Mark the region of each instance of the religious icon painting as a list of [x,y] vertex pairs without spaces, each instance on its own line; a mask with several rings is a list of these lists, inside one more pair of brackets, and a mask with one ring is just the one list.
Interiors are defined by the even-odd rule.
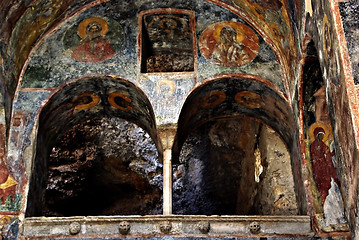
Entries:
[[332,39],[331,32],[327,15],[325,14],[324,13],[323,22],[323,48],[327,58],[332,57]]
[[[319,195],[316,201],[319,201],[320,207],[316,206],[317,215],[316,213],[317,221],[321,228],[324,232],[339,231],[347,231],[348,227],[347,220],[344,213],[344,207],[340,189],[340,184],[337,173],[337,160],[335,154],[334,148],[332,147],[333,141],[331,127],[323,122],[314,122],[309,128],[308,134],[310,139],[309,152],[311,171],[314,182]],[[313,194],[315,197],[317,194]]]
[[71,58],[80,62],[101,62],[113,57],[122,46],[124,42],[124,31],[120,24],[113,20],[99,17],[89,17],[74,25],[66,34],[64,40],[64,45],[66,49],[71,49]]
[[154,9],[141,12],[139,18],[139,36],[140,42],[139,51],[141,54],[141,72],[189,72],[194,71],[196,47],[195,41],[194,20],[194,14],[192,11],[180,9]]
[[332,157],[334,156],[334,152],[330,151],[329,145],[327,146],[326,142],[330,135],[332,134],[330,128],[324,123],[320,122],[316,122],[310,126],[309,131],[309,135],[311,142],[310,149],[310,156],[312,167],[313,177],[319,191],[321,199],[323,205],[325,201],[329,190],[331,186],[331,178],[339,185],[335,165],[333,164]]
[[253,30],[244,24],[237,22],[218,22],[207,27],[202,33],[199,40],[199,47],[201,52],[205,59],[215,64],[227,67],[238,67],[249,63],[257,56],[259,49],[259,43],[257,35],[255,34]]

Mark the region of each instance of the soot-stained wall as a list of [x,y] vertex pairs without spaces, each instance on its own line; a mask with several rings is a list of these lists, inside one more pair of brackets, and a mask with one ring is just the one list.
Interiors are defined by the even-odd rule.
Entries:
[[[90,75],[92,85],[96,87],[96,78],[103,79],[102,75],[113,76],[121,76],[140,88],[148,98],[154,110],[154,119],[148,121],[146,126],[142,125],[154,139],[154,124],[173,124],[177,122],[180,110],[187,94],[200,82],[217,74],[239,72],[260,75],[268,80],[281,95],[287,96],[283,73],[277,59],[278,55],[253,26],[249,26],[241,17],[223,7],[207,1],[190,2],[174,1],[169,4],[160,3],[138,2],[132,5],[122,1],[105,1],[100,4],[91,4],[82,8],[56,26],[37,43],[31,53],[14,100],[14,108],[24,121],[23,125],[14,127],[10,131],[9,156],[12,160],[9,167],[17,182],[20,190],[24,187],[25,179],[23,175],[25,168],[30,174],[32,166],[32,158],[36,141],[36,133],[38,126],[38,109],[47,102],[47,97],[68,82]],[[193,70],[182,73],[163,73],[145,74],[140,72],[141,59],[139,55],[146,47],[138,42],[139,38],[149,30],[157,45],[163,41],[171,45],[170,39],[176,40],[184,39],[180,36],[170,34],[173,27],[184,29],[181,35],[192,36],[192,48],[194,63]],[[229,42],[236,53],[232,56],[226,55],[223,48]],[[129,102],[135,100],[121,95],[118,99],[122,99],[122,108],[128,109]],[[140,12],[152,19],[141,28]],[[79,94],[80,87],[69,93],[70,100]],[[65,130],[58,128],[50,139]],[[100,95],[101,101],[106,103],[108,96]],[[98,112],[96,106],[90,115],[97,116]],[[132,115],[129,120],[136,121],[139,115]],[[148,117],[146,106],[142,113]],[[179,9],[187,9],[189,15],[185,12]],[[53,118],[50,122],[62,119]],[[14,169],[24,169],[19,172]]]
[[[324,229],[317,229],[315,213],[312,208],[315,195],[308,184],[312,173],[307,170],[304,141],[307,129],[303,124],[303,102],[301,90],[302,65],[309,32],[317,49],[325,87],[334,139],[339,174],[346,212],[351,228],[357,225],[357,140],[357,112],[355,87],[356,79],[347,69],[356,73],[355,12],[357,5],[355,1],[328,3],[324,1],[250,0],[143,1],[93,0],[80,1],[68,0],[12,0],[0,2],[0,76],[1,80],[0,133],[0,167],[1,213],[13,216],[0,218],[8,228],[7,232],[13,239],[17,236],[18,215],[23,216],[25,209],[46,198],[53,203],[66,187],[66,174],[70,174],[68,164],[76,168],[78,160],[86,170],[103,162],[119,163],[108,168],[116,177],[104,183],[111,185],[122,173],[137,183],[127,189],[142,189],[153,186],[155,192],[146,194],[150,207],[146,208],[140,204],[135,207],[142,214],[159,212],[161,183],[151,184],[152,176],[159,176],[163,148],[156,129],[180,129],[174,139],[173,160],[175,164],[185,155],[192,155],[192,148],[205,155],[209,154],[208,165],[197,162],[176,168],[174,172],[175,206],[177,213],[197,212],[190,204],[186,210],[180,209],[181,179],[196,178],[203,166],[213,169],[202,179],[210,178],[221,156],[239,168],[226,170],[233,172],[233,180],[242,173],[239,169],[253,170],[250,160],[238,162],[239,158],[253,159],[260,153],[270,159],[272,153],[256,150],[255,136],[263,124],[268,124],[278,133],[288,149],[292,166],[282,168],[291,169],[294,180],[294,190],[298,206],[286,211],[291,214],[310,214],[313,221],[313,231],[321,235]],[[115,143],[104,142],[96,146],[99,156],[92,158],[90,146],[89,155],[81,153],[81,144],[68,155],[65,149],[71,145],[69,135],[80,135],[89,127],[95,131],[98,139],[116,138],[110,131],[113,122],[122,128],[113,134],[127,139],[126,128],[132,126],[139,136],[146,133],[146,144],[152,149],[150,155],[157,151],[156,174],[139,170],[144,165],[136,160],[120,164],[122,157],[107,157],[106,146],[117,150]],[[221,141],[215,141],[220,134],[210,130],[209,123],[216,122],[214,129],[242,129],[244,121],[223,126],[220,117],[249,117],[258,121],[249,121],[251,136],[245,153],[234,152],[238,159],[221,150]],[[288,206],[281,193],[272,195],[263,190],[261,196],[268,195],[264,199]],[[193,130],[207,127],[210,136],[200,140],[193,140]],[[57,207],[44,209],[48,215],[72,215]],[[97,211],[104,213],[126,213],[119,205]],[[197,141],[204,145],[215,144],[210,154],[194,146]],[[226,197],[217,201],[233,206],[244,205]],[[264,203],[248,196],[246,208]],[[213,187],[224,196],[231,191],[229,182],[223,189]],[[254,188],[253,178],[248,186],[239,184],[239,192]],[[30,182],[42,183],[42,190],[37,194]],[[28,203],[28,186],[37,195]],[[193,187],[203,193],[207,186],[199,184]],[[202,208],[208,213],[218,211],[210,208],[211,203]],[[48,176],[35,173],[49,168]],[[265,207],[254,212],[267,213],[271,211]],[[230,146],[243,148],[242,140]],[[270,182],[264,171],[262,183]],[[46,187],[55,189],[53,196],[47,192]],[[81,159],[94,159],[82,164]],[[341,27],[340,16],[344,24],[344,31]],[[63,163],[56,162],[56,158],[63,159]],[[267,174],[274,174],[268,166]],[[189,168],[195,175],[187,175]],[[273,137],[269,134],[261,140]],[[134,192],[133,198],[141,197]],[[72,191],[72,184],[66,194]],[[151,164],[144,168],[152,169]],[[54,184],[58,179],[61,184]]]
[[42,193],[43,199],[32,198],[33,193],[31,188],[28,206],[28,216],[64,216],[87,215],[111,215],[160,214],[162,210],[161,196],[162,182],[162,165],[160,164],[156,147],[149,135],[136,125],[117,118],[108,118],[104,117],[100,119],[93,119],[77,124],[70,128],[61,136],[57,140],[53,146],[44,145],[40,148],[49,148],[50,153],[47,160],[48,174],[38,172],[33,174],[48,176],[42,186]]
[[285,144],[275,132],[265,125],[250,118],[239,117],[237,118],[225,118],[209,122],[200,127],[190,134],[183,146],[180,157],[180,163],[176,165],[174,176],[174,213],[179,214],[233,215],[295,215],[299,213],[292,172],[290,155]]
[[[313,11],[312,15],[308,15],[308,19],[306,29],[313,39],[317,50],[326,93],[334,138],[336,145],[335,151],[338,161],[338,171],[342,185],[342,191],[346,209],[346,214],[352,227],[356,225],[356,215],[355,211],[357,204],[357,185],[358,179],[354,172],[358,165],[358,150],[355,139],[357,138],[355,134],[357,127],[357,114],[350,111],[356,112],[357,108],[355,84],[355,76],[347,69],[350,69],[350,62],[355,62],[355,56],[349,54],[356,50],[355,44],[349,36],[347,46],[344,41],[345,36],[351,33],[352,29],[350,24],[343,22],[342,26],[340,18],[350,19],[354,17],[350,8],[344,13],[339,11],[347,8],[349,3],[355,9],[355,1],[350,1],[346,3],[338,3],[332,4],[320,1],[312,1],[311,4]],[[355,73],[355,66],[353,68]]]

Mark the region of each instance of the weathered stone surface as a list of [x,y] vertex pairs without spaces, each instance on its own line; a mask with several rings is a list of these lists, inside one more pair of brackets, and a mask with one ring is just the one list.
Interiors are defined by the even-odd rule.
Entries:
[[257,203],[260,207],[259,214],[264,215],[298,215],[298,206],[294,189],[294,184],[292,172],[292,168],[289,154],[286,146],[275,131],[267,127],[263,127],[261,133],[260,132],[259,147],[260,148],[263,167],[263,172],[260,177],[259,188],[258,192],[259,195]]
[[[232,119],[222,119],[203,125],[190,135],[183,147],[180,158],[181,164],[177,168],[174,175],[174,212],[178,214],[237,215],[298,215],[298,207],[294,186],[290,156],[284,143],[274,131],[249,118],[234,118]],[[255,173],[256,169],[254,152],[258,147],[261,152],[262,162],[264,170],[258,184],[255,180]]]
[[45,193],[45,206],[40,215],[53,216],[92,215],[119,215],[135,214],[139,215],[161,213],[161,208],[162,166],[159,162],[156,148],[148,134],[135,125],[120,119],[112,118],[101,118],[87,121],[76,125],[65,132],[52,148],[48,162],[49,171]]
[[359,9],[359,5],[358,1],[343,1],[339,2],[339,6],[341,18],[344,30],[344,32],[349,53],[351,62],[351,66],[353,71],[353,75],[355,84],[359,84],[358,73],[359,75],[359,60],[358,56],[359,52],[359,46],[358,42],[359,32],[359,24],[358,26],[359,18],[358,14]]
[[[87,239],[94,236],[98,238],[115,239],[178,239],[241,239],[258,239],[258,236],[272,236],[275,234],[281,234],[276,239],[310,239],[313,235],[310,231],[310,218],[307,216],[297,216],[293,217],[279,216],[207,216],[193,216],[176,215],[172,216],[111,216],[57,218],[48,219],[40,218],[29,218],[25,220],[24,229],[22,236],[26,238],[33,237],[48,239],[55,237],[61,239],[69,236],[68,227],[69,223],[75,221],[81,222],[81,233],[73,238],[77,239]],[[131,222],[131,230],[127,236],[119,235],[118,224],[123,221]],[[198,228],[198,222],[209,220],[211,227],[208,233],[201,233]],[[250,224],[256,222],[261,226],[260,231],[260,235],[253,235],[250,230]],[[171,227],[167,234],[163,233],[161,227],[164,223],[170,223]]]
[[[162,178],[158,161],[154,164],[150,153],[134,146],[141,145],[155,147],[159,152],[155,158],[161,158],[161,148],[156,129],[165,123],[179,128],[173,146],[175,207],[176,211],[253,213],[272,212],[276,214],[296,214],[294,200],[288,200],[289,193],[282,190],[285,173],[268,179],[279,168],[272,155],[281,160],[285,156],[290,158],[298,213],[311,215],[314,230],[321,237],[313,204],[316,200],[315,194],[311,195],[310,165],[305,159],[305,141],[309,124],[314,118],[314,103],[303,98],[301,82],[302,76],[314,74],[306,84],[316,91],[318,75],[323,77],[329,114],[335,140],[336,163],[340,181],[339,187],[344,199],[344,208],[351,225],[352,237],[356,238],[359,230],[358,205],[358,104],[354,84],[358,83],[357,0],[334,1],[300,0],[169,0],[163,1],[83,0],[10,0],[0,2],[0,122],[2,127],[0,137],[0,154],[4,155],[0,183],[2,190],[6,189],[3,180],[14,178],[11,193],[0,206],[0,213],[22,218],[26,208],[43,210],[55,215],[71,215],[56,212],[72,208],[81,211],[86,207],[100,214],[126,213],[122,209],[138,208],[140,213],[160,213]],[[158,226],[143,222],[137,225],[151,228],[146,237],[140,230],[127,238],[180,239],[186,238],[186,232],[181,232],[182,222],[176,221],[168,236],[153,236],[160,233]],[[279,149],[274,154],[268,146],[261,148],[263,122],[279,133],[288,148],[288,156]],[[247,224],[239,224],[229,221],[219,225],[211,225],[209,238],[212,230],[225,237],[236,239],[250,236]],[[139,141],[142,131],[133,131],[120,124],[122,131],[105,121],[114,117],[138,123],[154,141]],[[316,73],[302,67],[309,36],[318,50]],[[119,238],[117,221],[109,230],[100,224],[80,238],[96,238],[100,230],[106,230],[101,237]],[[219,61],[246,57],[243,51],[255,53],[249,61],[243,59],[234,63],[218,65],[201,50],[204,45]],[[206,37],[200,37],[209,26],[224,22],[231,26],[244,26],[229,37],[227,28],[217,28]],[[45,195],[59,208],[50,210],[40,204],[49,177],[49,187],[55,192]],[[276,238],[276,234],[288,234],[288,223],[266,233],[255,238]],[[240,116],[261,121],[232,123],[225,124],[217,119]],[[66,238],[62,225],[43,238]],[[185,224],[192,231],[189,239],[201,239],[199,229]],[[3,234],[2,238],[15,239],[18,231],[17,223],[9,235]],[[268,194],[263,207],[253,210],[251,206],[259,206],[258,197]],[[334,227],[333,239],[349,235]],[[330,215],[335,206],[329,199],[324,209]],[[78,80],[88,79],[74,89],[70,85]],[[115,203],[107,205],[111,198],[120,199],[121,205]],[[94,92],[79,98],[84,89]],[[273,210],[273,203],[283,206],[280,210]],[[147,200],[156,202],[150,206],[143,205]],[[193,19],[185,15],[182,11],[191,12]],[[88,131],[88,140],[79,133]],[[57,95],[57,91],[63,88],[69,90]],[[287,162],[281,166],[287,173]],[[252,34],[242,33],[246,27]],[[56,100],[48,98],[49,94],[55,95]],[[145,12],[150,13],[144,18],[139,17]],[[122,143],[117,136],[130,144]],[[73,145],[63,143],[76,141]],[[122,132],[131,132],[130,137]],[[100,119],[108,119],[100,124]]]

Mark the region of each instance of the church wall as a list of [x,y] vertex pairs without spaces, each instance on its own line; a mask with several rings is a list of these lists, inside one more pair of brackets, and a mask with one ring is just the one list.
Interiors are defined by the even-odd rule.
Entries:
[[[27,183],[23,175],[25,168],[29,174],[33,155],[32,150],[35,146],[38,117],[37,112],[43,105],[46,98],[54,91],[56,87],[65,82],[86,75],[114,75],[123,76],[142,88],[149,97],[151,102],[154,107],[157,123],[174,123],[178,116],[181,104],[188,93],[196,83],[221,72],[242,72],[267,76],[280,90],[286,91],[282,84],[280,70],[274,53],[256,31],[247,26],[240,17],[210,2],[180,2],[174,1],[171,6],[156,3],[151,3],[130,5],[122,1],[106,1],[90,8],[83,8],[53,30],[51,36],[45,36],[32,54],[22,78],[20,87],[14,99],[13,114],[15,118],[15,111],[23,116],[25,122],[20,126],[12,127],[10,131],[10,140],[8,144],[8,167],[18,183],[18,189],[22,192]],[[138,11],[162,7],[185,8],[194,11],[196,17],[195,25],[186,31],[197,30],[194,34],[199,48],[196,53],[198,59],[197,72],[180,74],[140,74],[137,68],[139,64],[138,53],[142,51],[139,47],[137,39],[139,35],[138,22]],[[206,46],[205,39],[201,40],[201,35],[209,25],[221,22],[222,26],[232,20],[234,28],[242,27],[258,38],[258,55],[254,55],[253,59],[239,67],[229,67],[213,64],[211,59],[206,60],[201,49]],[[107,48],[105,54],[97,59],[79,59],[80,55],[81,35],[83,38],[84,24],[90,20],[99,19],[103,29],[107,28],[107,32],[103,33]],[[163,105],[164,98],[167,104]],[[206,8],[205,12],[199,11]],[[213,30],[208,34],[214,34]],[[176,14],[180,14],[177,10]]]
[[[13,34],[1,38],[0,53],[4,63],[1,68],[6,88],[4,105],[12,119],[2,124],[9,128],[8,139],[3,148],[7,150],[6,166],[15,185],[10,187],[16,189],[13,200],[10,194],[6,194],[6,202],[0,206],[4,231],[11,240],[17,237],[19,220],[24,221],[29,181],[38,145],[37,138],[40,112],[53,94],[69,84],[84,78],[90,78],[95,83],[103,78],[126,79],[144,92],[154,110],[155,124],[176,126],[182,107],[190,93],[199,87],[220,77],[232,79],[244,79],[256,82],[248,87],[251,91],[264,96],[264,88],[270,89],[275,97],[280,96],[285,106],[292,104],[294,111],[290,111],[290,128],[284,120],[274,124],[286,138],[286,143],[292,142],[292,158],[294,169],[294,182],[299,181],[298,187],[302,188],[301,167],[297,127],[292,125],[292,117],[299,117],[300,112],[296,97],[297,82],[300,70],[298,44],[301,40],[301,21],[304,17],[303,1],[288,2],[281,0],[271,2],[258,0],[238,1],[219,1],[215,0],[201,1],[168,1],[162,2],[136,1],[129,3],[125,1],[85,1],[83,6],[75,1],[41,1],[18,1],[17,10],[8,18],[1,17],[7,23],[0,28]],[[327,90],[338,159],[346,210],[351,226],[355,226],[357,199],[357,147],[353,114],[356,108],[347,98],[355,99],[346,69],[342,69],[343,56],[335,34],[336,20],[331,18],[333,9],[321,1],[313,1],[314,15],[307,20],[307,29],[315,41],[319,54]],[[230,34],[236,31],[236,38],[230,41],[243,59],[235,63],[220,52],[224,42],[220,30],[227,26],[227,41]],[[263,114],[261,109],[253,111],[241,110],[246,114],[267,118],[267,114],[281,118],[281,107],[267,101],[268,107]],[[166,236],[159,226],[153,225],[159,227],[151,233],[163,234],[159,237],[145,236],[122,238],[127,239],[149,238],[154,239],[184,239],[179,235],[174,237]],[[238,220],[238,227],[245,235],[254,234],[242,220]],[[271,239],[275,230],[263,228],[263,235],[256,236]],[[300,189],[301,212],[306,208],[304,190]],[[223,85],[224,92],[232,99],[234,94],[229,86]],[[69,98],[74,98],[83,90],[79,87],[69,94]],[[59,236],[68,234],[67,224],[60,227]],[[222,234],[230,234],[235,239],[242,238],[226,229]],[[302,239],[310,239],[310,233],[305,232]],[[230,109],[233,103],[228,100],[224,105]],[[342,11],[349,7],[344,3],[340,3]],[[329,31],[321,27],[326,20]],[[348,51],[353,60],[356,51]],[[106,105],[108,100],[101,95],[101,100]],[[175,226],[181,229],[181,223],[176,220]],[[203,234],[194,229],[190,234]],[[97,22],[91,30],[89,23]],[[222,237],[211,235],[212,240]],[[86,234],[78,239],[87,239]],[[302,223],[307,227],[307,219]],[[14,16],[21,13],[23,17]],[[178,65],[183,67],[178,71]],[[142,65],[148,66],[143,70]]]
[[[346,35],[348,31],[342,28],[340,17],[339,6],[343,6],[351,1],[340,3],[334,2],[330,4],[322,1],[312,1],[313,14],[307,20],[307,30],[311,35],[317,48],[322,70],[327,93],[327,97],[336,147],[336,153],[338,157],[339,163],[338,167],[340,178],[342,182],[342,191],[345,203],[346,210],[346,214],[349,219],[353,233],[355,228],[357,197],[358,177],[357,179],[358,153],[357,136],[356,134],[358,125],[357,112],[357,100],[355,86],[355,79],[349,69],[350,55],[347,54],[347,49],[350,48],[350,38],[347,46],[345,42],[344,32]],[[346,14],[351,12],[346,10]]]

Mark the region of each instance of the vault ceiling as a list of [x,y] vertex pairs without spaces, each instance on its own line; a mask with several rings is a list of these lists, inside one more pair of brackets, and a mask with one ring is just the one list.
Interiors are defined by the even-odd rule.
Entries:
[[[14,95],[15,89],[21,73],[25,68],[28,57],[32,55],[33,48],[36,44],[51,29],[57,29],[58,24],[68,21],[80,12],[98,5],[104,5],[108,2],[113,2],[112,6],[114,7],[117,1],[109,1],[99,0],[95,1],[57,0],[48,1],[38,0],[34,1],[26,0],[13,0],[9,1],[1,1],[0,6],[2,10],[0,14],[1,31],[0,40],[1,77],[5,84],[11,98]],[[150,1],[133,1],[133,4],[129,3],[122,4],[122,8],[115,9],[120,11],[122,15],[137,13],[144,9],[175,6],[179,8],[186,8],[195,10],[198,19],[202,15],[200,7],[205,7],[202,12],[206,12],[208,8],[214,8],[219,7],[228,10],[228,15],[235,14],[256,30],[259,36],[270,45],[283,69],[281,71],[284,80],[283,87],[284,92],[289,92],[291,80],[295,74],[298,56],[296,33],[297,24],[296,23],[297,15],[300,15],[301,7],[300,1],[293,1],[277,0],[273,2],[265,0],[245,0],[223,1],[214,0],[198,1],[197,6],[188,1],[183,1],[179,4],[172,0],[156,4]],[[214,14],[224,14],[218,11],[214,11]],[[258,74],[255,70],[250,69],[254,74]],[[123,12],[123,8],[127,10],[127,14]],[[107,12],[112,14],[111,9]],[[296,7],[299,11],[295,11]]]

